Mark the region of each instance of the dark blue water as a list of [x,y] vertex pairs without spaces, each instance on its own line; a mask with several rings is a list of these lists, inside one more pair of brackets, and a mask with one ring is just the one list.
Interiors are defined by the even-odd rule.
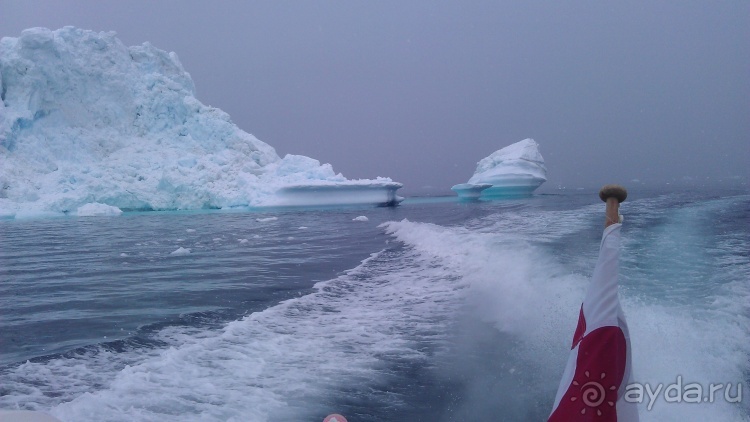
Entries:
[[[69,218],[0,222],[0,407],[47,410],[64,420],[318,420],[335,411],[354,421],[544,420],[550,410],[585,286],[596,256],[602,224],[602,205],[591,191],[494,202],[460,203],[451,199],[413,199],[396,208],[361,208],[224,212],[134,213],[112,218]],[[725,192],[660,194],[635,191],[625,207],[621,292],[634,341],[635,376],[645,382],[673,382],[677,374],[697,382],[748,382],[750,242],[750,196]],[[693,405],[662,403],[642,413],[642,420],[747,420],[747,400],[739,404],[722,402]],[[363,214],[369,221],[352,221]]]

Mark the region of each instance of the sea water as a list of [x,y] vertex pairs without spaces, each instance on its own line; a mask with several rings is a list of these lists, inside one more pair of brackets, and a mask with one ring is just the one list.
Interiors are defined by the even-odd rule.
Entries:
[[[458,202],[453,198],[410,200],[395,208],[289,209],[223,212],[126,213],[118,217],[66,218],[0,222],[0,409],[29,409],[47,411],[65,421],[322,421],[327,414],[341,413],[351,421],[519,421],[546,420],[567,358],[580,306],[596,257],[603,224],[603,206],[592,191],[488,202]],[[748,421],[750,404],[750,194],[739,192],[634,192],[621,209],[624,216],[620,292],[631,331],[635,381],[661,393],[639,404],[642,421]],[[701,386],[707,399],[699,404],[673,400],[689,383]],[[710,384],[732,387],[726,397],[724,387],[708,400]],[[670,384],[672,396],[663,395]]]

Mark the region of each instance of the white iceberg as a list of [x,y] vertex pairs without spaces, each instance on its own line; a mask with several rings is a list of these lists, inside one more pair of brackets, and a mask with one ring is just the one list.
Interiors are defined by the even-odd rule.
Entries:
[[74,212],[87,203],[101,203],[124,210],[151,210],[370,203],[383,205],[397,203],[400,199],[395,193],[402,185],[387,178],[371,180],[348,180],[329,166],[309,157],[290,155],[280,158],[272,147],[238,128],[223,111],[203,104],[196,99],[193,81],[174,54],[159,50],[148,43],[128,48],[111,33],[101,33],[66,27],[55,31],[39,28],[24,30],[19,38],[8,37],[0,39],[0,217]]
[[467,183],[455,185],[451,188],[462,198],[486,198],[529,195],[545,181],[547,170],[537,142],[529,138],[513,144],[499,150],[478,162],[476,170],[474,174]]

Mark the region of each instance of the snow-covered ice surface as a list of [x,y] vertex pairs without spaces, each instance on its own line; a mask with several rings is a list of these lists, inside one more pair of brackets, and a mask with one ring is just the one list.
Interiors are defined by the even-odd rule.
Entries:
[[112,33],[100,33],[69,27],[53,31],[41,27],[25,30],[19,38],[5,37],[0,43],[0,217],[47,215],[51,213],[71,213],[88,203],[101,203],[124,210],[155,210],[274,206],[283,205],[389,204],[398,202],[395,191],[402,186],[388,178],[349,180],[333,171],[332,167],[305,156],[291,155],[280,158],[272,147],[238,128],[222,110],[202,104],[196,97],[192,79],[182,66],[176,54],[157,49],[149,43],[128,48]]
[[476,170],[474,174],[467,183],[455,185],[451,188],[462,198],[509,196],[526,195],[530,194],[537,188],[546,181],[546,169],[543,158],[539,150],[539,144],[532,139],[528,138],[496,151],[478,162]]

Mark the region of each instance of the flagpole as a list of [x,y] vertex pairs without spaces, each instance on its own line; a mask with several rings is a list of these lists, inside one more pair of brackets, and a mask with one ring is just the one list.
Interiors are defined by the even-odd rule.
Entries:
[[621,223],[621,217],[619,214],[619,204],[627,199],[627,192],[625,188],[619,185],[610,184],[602,187],[599,193],[600,199],[606,203],[605,219],[605,228],[613,224]]
[[618,288],[621,218],[618,205],[627,198],[627,191],[620,185],[605,185],[599,192],[600,199],[606,203],[605,225],[596,266],[579,312],[579,317],[567,363],[562,375],[553,407],[548,422],[637,422],[639,418],[635,404],[627,402],[624,397],[626,387],[632,379],[632,373],[629,330],[619,301]]

